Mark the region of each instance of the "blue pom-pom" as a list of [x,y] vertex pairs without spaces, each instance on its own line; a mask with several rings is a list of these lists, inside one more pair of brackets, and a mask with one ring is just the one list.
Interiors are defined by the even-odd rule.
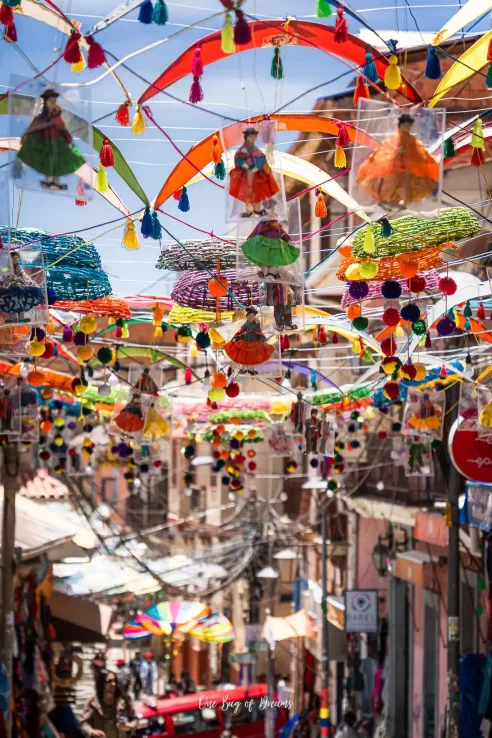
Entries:
[[140,472],[143,473],[148,473],[149,469],[149,465],[146,463],[144,463],[140,465]]
[[189,199],[187,193],[187,189],[185,185],[182,189],[182,190],[178,205],[178,209],[183,212],[188,212],[190,209]]
[[372,51],[368,51],[366,54],[366,60],[363,69],[363,75],[369,80],[375,84],[379,79],[375,63],[373,58]]
[[205,350],[210,347],[211,343],[210,337],[206,331],[199,331],[196,336],[196,344],[201,350]]
[[225,460],[221,459],[219,459],[218,461],[217,459],[216,465],[219,469],[219,470],[223,468],[225,465]]
[[148,25],[152,23],[154,9],[151,0],[145,0],[140,7],[138,18],[139,22]]
[[440,60],[436,50],[434,46],[428,46],[428,53],[426,61],[425,75],[428,79],[432,80],[436,80],[441,78],[442,74]]
[[351,440],[350,444],[351,442],[352,449],[356,449],[360,447],[360,442],[356,440]]
[[152,213],[152,238],[155,240],[161,240],[162,234],[162,227],[159,221],[157,211],[154,209]]
[[392,425],[392,432],[399,432],[401,429],[401,423],[397,422],[394,422]]
[[381,290],[383,298],[390,300],[393,299],[397,299],[401,296],[402,292],[402,288],[399,282],[395,280],[388,280],[383,283]]
[[417,304],[413,303],[409,303],[400,309],[400,314],[402,319],[408,321],[412,323],[417,322],[420,318],[420,308]]
[[222,484],[224,485],[228,485],[230,481],[230,478],[227,476],[223,476],[221,479]]
[[144,238],[152,238],[153,234],[153,223],[152,218],[149,207],[146,207],[141,223],[141,233]]
[[53,288],[48,288],[47,291],[47,295],[48,303],[49,305],[53,305],[56,301],[56,296],[55,292]]

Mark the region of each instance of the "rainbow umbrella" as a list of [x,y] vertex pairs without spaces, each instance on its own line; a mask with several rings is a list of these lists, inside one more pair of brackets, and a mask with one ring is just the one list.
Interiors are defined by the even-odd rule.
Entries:
[[136,616],[134,621],[142,626],[151,633],[158,636],[167,635],[171,634],[173,628],[170,624],[157,619],[150,614],[150,610],[146,611],[146,612]]
[[134,641],[143,639],[148,638],[152,635],[150,631],[142,625],[134,621],[130,621],[124,628],[123,635],[126,640],[130,640]]
[[172,600],[158,603],[147,610],[144,616],[139,616],[139,622],[141,622],[150,630],[149,624],[154,628],[160,628],[164,634],[168,634],[176,628],[183,632],[187,632],[187,624],[192,624],[209,613],[208,607],[204,604],[199,602],[183,600]]
[[235,637],[235,632],[232,624],[227,617],[219,613],[214,613],[206,617],[200,619],[188,633],[202,641],[213,643],[224,643],[232,641]]

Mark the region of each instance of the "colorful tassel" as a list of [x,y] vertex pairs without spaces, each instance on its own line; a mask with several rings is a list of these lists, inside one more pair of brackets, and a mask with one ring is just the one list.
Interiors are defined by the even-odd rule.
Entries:
[[140,7],[138,18],[138,21],[144,24],[148,25],[152,23],[153,17],[153,6],[151,0],[145,0]]
[[244,17],[244,12],[238,9],[235,11],[236,15],[236,22],[234,26],[234,40],[235,44],[240,45],[246,45],[250,43],[252,39],[251,31],[250,27]]
[[368,223],[365,228],[364,240],[363,247],[364,252],[370,254],[375,252],[375,241],[371,226]]
[[128,338],[129,338],[130,335],[128,325],[126,322],[124,322],[121,333],[121,337],[125,339]]
[[189,199],[187,193],[187,188],[185,185],[182,189],[181,194],[178,205],[178,209],[182,212],[188,212],[190,209]]
[[485,82],[488,89],[492,89],[492,64],[490,64],[487,73]]
[[390,237],[393,233],[393,229],[388,219],[386,218],[382,218],[380,222],[381,224],[381,237],[386,238]]
[[132,133],[136,135],[140,135],[145,133],[146,128],[145,124],[145,120],[141,108],[141,106],[137,104],[135,113],[132,124]]
[[12,8],[19,8],[21,4],[22,0],[3,0],[3,2]]
[[325,329],[323,325],[319,327],[318,336],[318,342],[322,345],[326,344],[328,340],[327,334]]
[[100,44],[91,36],[86,37],[86,41],[89,47],[88,50],[88,65],[89,69],[94,69],[99,67],[106,63],[106,59],[104,50]]
[[440,371],[440,377],[443,378],[447,377],[447,372],[445,364],[443,364]]
[[190,384],[192,383],[192,375],[191,370],[189,366],[186,366],[184,374],[184,378],[185,384],[189,385]]
[[485,150],[485,142],[483,134],[483,127],[481,118],[477,118],[473,125],[471,141],[471,147]]
[[152,20],[156,25],[163,26],[167,23],[169,18],[167,4],[162,0],[156,0],[155,6],[153,11]]
[[335,24],[334,39],[335,43],[345,43],[348,39],[348,25],[344,15],[343,5],[340,3],[337,13],[337,19]]
[[365,78],[374,83],[377,83],[379,78],[377,71],[376,65],[374,61],[372,51],[368,50],[365,57],[366,60],[362,71]]
[[327,210],[326,205],[323,194],[319,191],[315,208],[315,216],[319,218],[323,218],[327,216]]
[[0,6],[0,24],[4,25],[4,26],[8,27],[14,24],[14,16],[12,10],[7,4],[3,3]]
[[221,46],[223,53],[228,54],[234,54],[236,51],[236,47],[234,43],[234,29],[232,24],[231,17],[230,13],[226,13],[225,18],[225,22],[224,27],[222,31],[221,38]]
[[337,120],[338,134],[336,141],[336,145],[341,146],[347,146],[350,142],[350,138],[345,124]]
[[456,154],[455,147],[455,145],[452,137],[448,137],[444,142],[444,158],[447,159],[454,158]]
[[314,369],[311,369],[310,376],[310,383],[313,390],[314,391],[318,390],[317,389],[317,377],[316,373]]
[[105,139],[102,147],[100,153],[100,162],[105,168],[114,166],[114,156],[112,147],[108,139]]
[[284,78],[283,67],[283,63],[280,54],[280,47],[275,47],[274,54],[271,65],[271,76],[275,79],[279,80]]
[[106,172],[104,167],[100,161],[96,181],[96,190],[100,193],[104,193],[108,192],[108,184]]
[[384,77],[384,82],[387,89],[393,90],[397,90],[400,88],[402,81],[400,69],[398,65],[398,59],[396,55],[392,55],[389,59],[389,65],[386,69]]
[[152,213],[152,238],[155,240],[161,240],[162,236],[162,227],[158,218],[158,214],[155,208]]
[[78,31],[72,30],[66,45],[63,57],[66,62],[70,64],[76,64],[80,63],[82,55],[79,43],[81,35]]
[[4,39],[8,42],[16,43],[18,39],[15,23],[13,23],[9,26],[6,26],[4,32]]
[[217,165],[222,159],[223,148],[222,147],[219,136],[216,134],[214,134],[212,140],[212,162]]
[[435,47],[431,45],[428,48],[428,53],[426,61],[425,75],[427,79],[434,80],[440,79],[442,75],[440,60]]
[[131,103],[127,101],[121,104],[118,109],[115,116],[115,120],[119,123],[120,126],[124,127],[128,127],[130,124],[130,116],[129,111]]
[[195,54],[192,63],[192,72],[193,76],[201,77],[203,74],[203,65],[201,55],[201,50],[199,46],[195,50]]
[[481,300],[477,309],[477,319],[480,320],[484,320],[486,319],[486,315],[483,303]]
[[71,343],[73,340],[73,331],[71,327],[67,324],[65,324],[63,330],[62,340],[67,343]]
[[317,0],[316,3],[315,16],[318,18],[327,18],[331,17],[332,13],[331,6],[328,0]]
[[335,345],[339,343],[339,338],[337,333],[335,332],[333,332],[332,335],[332,344],[336,344]]
[[288,335],[286,334],[280,336],[280,348],[282,352],[286,352],[286,351],[290,350],[291,346],[290,345],[290,340]]
[[173,199],[179,202],[180,199],[182,194],[182,190],[183,188],[180,189],[173,193]]
[[424,344],[426,349],[430,349],[431,347],[431,340],[430,333],[431,332],[427,331],[425,340],[425,344]]
[[477,167],[482,167],[485,163],[485,157],[483,149],[474,148],[472,154],[471,161],[471,165]]
[[141,233],[144,238],[152,238],[153,229],[152,226],[152,219],[149,206],[145,208],[144,214],[142,218],[141,225]]
[[81,52],[80,61],[76,63],[71,65],[71,69],[72,73],[80,74],[81,73],[85,70],[86,66],[84,55]]
[[221,181],[225,180],[226,172],[225,165],[223,161],[222,156],[220,162],[214,164],[214,169],[213,173],[216,178]]
[[368,85],[364,81],[363,77],[360,74],[357,78],[356,85],[354,92],[353,98],[354,102],[354,106],[356,107],[359,99],[370,99],[370,93]]
[[337,145],[335,150],[334,165],[336,168],[343,169],[347,167],[347,162],[345,152],[343,148],[339,145]]
[[200,77],[194,76],[192,84],[190,88],[189,97],[189,102],[196,104],[197,103],[203,100],[204,94],[203,96],[203,91],[200,84]]
[[129,250],[137,250],[139,247],[139,241],[134,222],[130,219],[126,221],[122,242],[122,245]]

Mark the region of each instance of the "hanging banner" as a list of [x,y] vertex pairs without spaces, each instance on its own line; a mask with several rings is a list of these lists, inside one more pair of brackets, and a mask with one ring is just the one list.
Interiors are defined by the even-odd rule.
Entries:
[[460,523],[469,525],[480,529],[488,533],[492,532],[492,485],[483,484],[479,484],[472,482],[468,482],[466,486],[465,502],[460,511]]
[[344,594],[345,608],[345,633],[377,633],[378,629],[378,603],[376,590],[346,590]]
[[456,430],[456,424],[451,430],[449,436],[449,449],[452,461],[456,469],[465,477],[473,481],[488,484],[492,484],[492,437],[480,437],[478,431],[464,431]]

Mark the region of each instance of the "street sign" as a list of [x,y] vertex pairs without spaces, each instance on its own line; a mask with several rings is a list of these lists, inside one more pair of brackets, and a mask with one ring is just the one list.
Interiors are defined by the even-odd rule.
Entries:
[[469,525],[480,529],[488,533],[492,532],[492,485],[482,484],[471,482],[467,482],[466,487],[465,502],[460,511],[460,523]]
[[344,594],[345,612],[345,631],[348,633],[377,633],[378,629],[378,603],[376,590],[346,590]]
[[231,664],[247,665],[256,663],[256,653],[245,652],[247,653],[238,653],[230,655],[229,660]]
[[477,430],[456,430],[458,424],[455,424],[450,431],[448,441],[451,459],[455,467],[462,475],[471,480],[485,484],[492,483],[492,436],[480,436]]

